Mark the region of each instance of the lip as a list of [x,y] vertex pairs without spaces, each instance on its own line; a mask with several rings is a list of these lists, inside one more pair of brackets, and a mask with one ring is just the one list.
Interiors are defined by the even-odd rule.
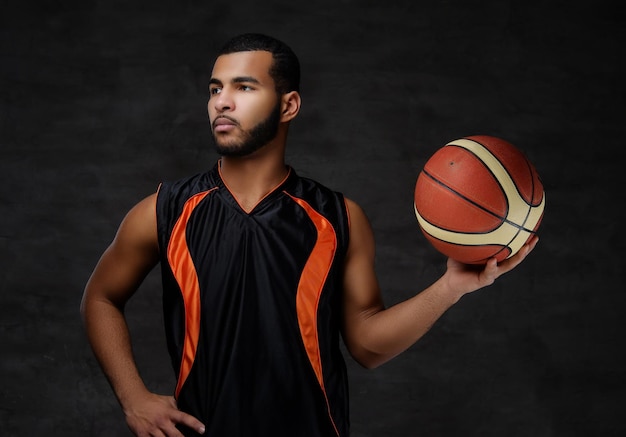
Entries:
[[227,131],[232,129],[237,125],[236,121],[224,116],[223,116],[216,118],[213,123],[213,127],[214,131],[219,132]]

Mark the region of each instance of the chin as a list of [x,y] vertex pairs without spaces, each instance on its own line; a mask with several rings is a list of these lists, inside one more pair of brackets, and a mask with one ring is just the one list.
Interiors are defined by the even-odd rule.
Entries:
[[215,145],[215,149],[218,154],[225,157],[246,157],[254,155],[258,151],[266,146],[268,142],[258,141],[247,141],[236,143],[233,142],[229,143],[218,142],[216,138]]

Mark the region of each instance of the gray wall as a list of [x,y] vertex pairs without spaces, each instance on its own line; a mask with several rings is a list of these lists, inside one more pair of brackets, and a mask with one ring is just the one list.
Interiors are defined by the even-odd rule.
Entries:
[[[434,151],[452,139],[473,134],[499,135],[521,148],[537,167],[547,191],[547,207],[537,251],[519,268],[489,288],[461,299],[412,349],[375,371],[362,370],[349,358],[353,436],[557,436],[622,435],[626,430],[622,411],[625,391],[624,324],[623,199],[624,77],[623,20],[617,12],[617,2],[455,0],[413,1],[178,1],[75,1],[1,2],[0,53],[0,427],[1,436],[129,436],[116,401],[85,340],[78,311],[83,285],[128,208],[155,189],[159,181],[202,171],[214,163],[206,117],[207,79],[216,49],[232,34],[258,30],[284,39],[298,52],[303,66],[303,110],[291,130],[288,161],[303,175],[313,177],[359,201],[373,223],[378,245],[377,268],[388,306],[411,296],[444,272],[445,259],[431,248],[420,233],[412,209],[413,187],[421,166]],[[175,383],[164,345],[157,269],[127,308],[138,362],[149,388],[168,394]]]

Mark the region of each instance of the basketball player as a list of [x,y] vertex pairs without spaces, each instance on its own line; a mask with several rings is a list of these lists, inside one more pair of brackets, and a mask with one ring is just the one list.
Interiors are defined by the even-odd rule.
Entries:
[[[300,436],[347,436],[349,431],[347,372],[339,347],[340,335],[353,358],[366,368],[374,368],[403,352],[425,334],[438,318],[463,295],[493,283],[496,278],[518,265],[536,245],[536,237],[513,257],[497,265],[493,258],[481,272],[449,259],[446,272],[435,283],[404,302],[389,308],[384,307],[374,268],[374,240],[370,225],[359,205],[312,180],[299,177],[284,161],[288,126],[300,110],[298,59],[281,41],[251,33],[230,40],[216,59],[210,80],[208,113],[215,144],[221,158],[209,172],[165,184],[129,211],[110,246],[105,250],[85,288],[81,310],[91,346],[121,405],[130,429],[138,436]],[[174,396],[148,392],[134,363],[123,307],[155,264],[161,263],[167,344],[178,380]]]

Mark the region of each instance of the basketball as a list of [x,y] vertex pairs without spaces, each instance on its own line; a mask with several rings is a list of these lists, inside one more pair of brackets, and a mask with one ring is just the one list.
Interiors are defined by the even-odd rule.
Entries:
[[454,140],[437,150],[427,161],[417,179],[414,195],[414,208],[419,225],[427,240],[441,253],[458,261],[469,264],[483,264],[492,257],[496,257],[499,262],[513,256],[537,231],[543,217],[545,202],[544,188],[536,169],[520,150],[505,140],[493,136],[477,135]]

